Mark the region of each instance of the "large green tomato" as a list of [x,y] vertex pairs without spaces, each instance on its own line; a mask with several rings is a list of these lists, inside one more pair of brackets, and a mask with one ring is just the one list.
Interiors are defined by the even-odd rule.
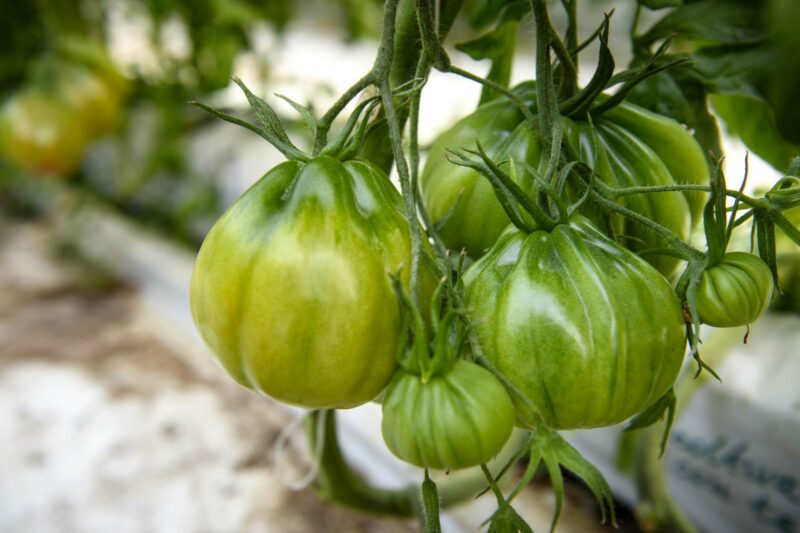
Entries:
[[498,453],[510,436],[514,421],[514,410],[512,402],[502,384],[486,369],[470,362],[458,360],[451,369],[442,375],[435,375],[426,382],[418,375],[402,370],[397,372],[390,385],[383,400],[382,434],[387,445],[394,455],[407,462],[425,468],[453,470],[477,465],[488,461]]
[[[678,375],[686,344],[684,322],[680,303],[672,288],[662,275],[644,260],[603,235],[584,218],[576,217],[571,223],[558,225],[551,231],[537,231],[527,234],[511,226],[501,236],[490,252],[474,264],[465,275],[468,303],[485,355],[530,401],[547,424],[554,429],[592,428],[616,424],[646,408],[667,391]],[[518,422],[527,426],[533,425],[532,414],[517,401]]]
[[[465,248],[471,256],[478,257],[491,247],[509,222],[488,181],[473,169],[453,165],[446,159],[447,149],[473,148],[477,138],[491,157],[500,161],[512,156],[542,171],[546,169],[540,142],[516,106],[503,97],[483,105],[442,134],[433,144],[420,179],[422,198],[434,223],[451,213],[440,232],[446,244],[453,249]],[[591,123],[562,117],[566,140],[582,161],[595,166],[598,178],[613,187],[708,183],[708,166],[700,148],[688,131],[676,122],[625,102],[594,120],[597,143],[595,151]],[[627,196],[619,200],[621,204],[658,222],[683,237],[687,237],[693,217],[698,219],[704,202],[702,194],[670,192],[666,193]],[[648,229],[615,216],[611,225],[624,244],[634,250],[664,247],[663,241]],[[678,263],[671,257],[653,256],[652,262],[667,275]],[[526,82],[514,90],[533,105],[535,85]],[[530,175],[522,187],[531,190]]]
[[77,122],[72,108],[52,91],[34,88],[26,88],[7,99],[0,110],[0,155],[26,171],[31,173],[49,176],[63,176],[69,174],[76,169],[81,160],[86,141],[86,136],[81,124]]
[[365,161],[340,161],[322,155],[306,163],[290,161],[273,168],[228,209],[208,234],[200,250],[191,283],[191,309],[197,328],[224,368],[239,383],[287,403],[312,408],[350,408],[371,400],[385,388],[396,368],[396,353],[399,330],[399,311],[388,273],[400,271],[403,281],[408,282],[410,238],[400,196],[383,172]]
[[702,323],[717,327],[732,327],[743,326],[754,322],[765,310],[769,305],[773,290],[773,280],[769,267],[757,256],[744,252],[730,252],[725,254],[721,262],[705,270],[702,275],[695,294],[698,314]]

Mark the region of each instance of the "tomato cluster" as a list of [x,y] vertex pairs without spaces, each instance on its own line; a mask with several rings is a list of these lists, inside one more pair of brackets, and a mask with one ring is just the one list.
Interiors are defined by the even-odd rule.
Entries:
[[120,78],[113,73],[92,69],[84,65],[53,60],[48,58],[39,65],[33,81],[9,97],[0,108],[0,155],[24,171],[35,175],[52,176],[66,176],[75,170],[80,162],[87,143],[112,131],[119,123],[124,93]]
[[[191,311],[199,330],[223,367],[239,384],[290,404],[315,409],[350,408],[372,400],[382,401],[384,440],[396,457],[425,468],[456,469],[485,463],[501,450],[515,424],[528,429],[571,429],[614,425],[648,409],[670,390],[681,368],[687,343],[685,303],[668,279],[679,261],[673,257],[641,256],[636,253],[665,246],[664,235],[578,199],[583,193],[578,183],[566,183],[560,204],[576,206],[539,224],[531,206],[525,224],[512,223],[507,205],[501,206],[489,181],[475,167],[454,165],[446,151],[479,142],[493,159],[529,170],[510,174],[534,205],[536,172],[546,169],[545,152],[537,133],[508,99],[498,98],[456,124],[433,144],[420,183],[423,202],[447,247],[467,250],[475,261],[462,275],[460,268],[445,274],[438,285],[428,242],[423,247],[417,283],[412,285],[411,217],[387,175],[371,163],[323,149],[323,155],[301,155],[272,169],[242,196],[213,227],[200,250],[191,285]],[[656,222],[683,240],[703,212],[706,192],[668,188],[709,182],[708,165],[697,144],[683,125],[624,103],[594,120],[561,117],[565,146],[610,188],[664,186],[670,190],[620,197],[617,205]],[[693,291],[701,321],[718,327],[752,323],[763,311],[772,293],[771,271],[755,255],[731,253],[705,270]],[[531,83],[515,89],[534,108]],[[466,330],[480,347],[461,341]],[[458,301],[455,286],[463,289],[463,303]]]

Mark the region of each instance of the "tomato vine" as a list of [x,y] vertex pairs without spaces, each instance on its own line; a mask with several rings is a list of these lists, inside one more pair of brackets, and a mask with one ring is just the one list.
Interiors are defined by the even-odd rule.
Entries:
[[[424,531],[439,531],[439,508],[464,498],[464,491],[436,485],[426,471],[421,486],[389,491],[372,487],[350,469],[339,448],[334,408],[367,402],[388,385],[383,403],[385,440],[396,456],[427,469],[471,467],[496,453],[510,431],[512,398],[517,424],[530,434],[517,453],[495,473],[481,463],[488,485],[498,499],[498,510],[490,519],[490,531],[530,531],[510,504],[543,463],[550,476],[556,496],[555,528],[563,496],[562,466],[585,480],[606,518],[615,521],[611,490],[599,471],[557,433],[556,429],[606,426],[632,418],[630,429],[641,429],[666,419],[661,445],[663,450],[676,407],[675,383],[688,342],[700,370],[716,373],[699,355],[701,321],[714,323],[706,285],[732,264],[758,286],[741,297],[754,301],[746,316],[723,325],[757,320],[776,278],[775,225],[800,244],[800,233],[781,212],[800,205],[800,187],[788,177],[760,198],[727,188],[719,161],[709,179],[705,157],[692,134],[677,123],[628,104],[630,95],[659,76],[687,66],[688,58],[668,56],[670,38],[637,36],[638,10],[631,31],[637,55],[635,64],[618,74],[608,42],[611,13],[587,42],[578,43],[577,0],[562,0],[568,19],[564,40],[552,25],[545,0],[507,3],[499,23],[532,14],[536,36],[536,81],[512,89],[453,65],[441,41],[461,7],[462,1],[385,0],[378,52],[371,67],[317,119],[310,109],[285,98],[305,120],[314,138],[308,153],[293,144],[271,107],[237,80],[256,114],[258,125],[196,103],[216,116],[260,134],[291,161],[267,174],[217,225],[231,224],[237,213],[266,207],[247,198],[262,190],[269,209],[300,205],[298,183],[327,185],[359,208],[357,218],[370,208],[364,197],[393,160],[403,197],[389,210],[404,217],[405,228],[390,225],[392,233],[407,239],[408,250],[385,259],[398,309],[380,316],[397,329],[396,360],[380,359],[395,370],[391,382],[382,375],[366,397],[332,399],[327,404],[309,395],[273,392],[265,362],[235,352],[219,356],[239,382],[285,400],[314,409],[308,429],[313,449],[321,448],[317,486],[325,499],[365,511],[400,516],[418,515]],[[514,106],[510,128],[473,131],[467,120],[442,137],[450,171],[471,172],[460,191],[434,211],[425,190],[418,136],[422,91],[433,68],[483,85],[482,110]],[[227,293],[205,270],[250,246],[213,229],[198,262],[194,317],[211,346],[224,345],[231,328],[214,326],[212,309]],[[453,256],[463,245],[438,231],[453,218],[490,216],[475,207],[492,211],[504,231],[489,236],[490,252],[476,246],[468,251],[476,262],[464,270],[466,252]],[[726,253],[734,229],[753,218],[759,255]],[[341,258],[342,279],[352,280],[362,274],[342,256],[342,238],[319,242],[305,235],[302,246]],[[284,276],[280,247],[253,271],[250,264],[225,269],[250,287],[267,266]],[[600,43],[597,67],[587,86],[578,88],[577,55],[593,39]],[[501,476],[526,454],[529,462],[521,480],[507,497],[496,485]],[[659,146],[659,135],[696,156],[691,171],[681,172],[681,158]],[[688,242],[690,226],[702,217],[707,249],[701,251]],[[359,102],[333,141],[328,136],[339,116],[368,90],[378,91]],[[303,216],[282,217],[273,227],[308,228]],[[303,310],[289,309],[287,320],[308,334]],[[342,208],[335,201],[317,201],[314,213]],[[314,358],[328,356],[308,348],[306,343],[291,348]],[[458,204],[479,197],[486,194],[464,214]],[[274,192],[268,185],[283,179],[285,190]],[[673,288],[669,281],[681,261],[683,266]],[[372,162],[356,172],[356,156]],[[292,367],[292,352],[275,357]],[[287,270],[305,269],[308,261],[297,261]],[[323,289],[332,293],[339,285],[333,278]],[[351,186],[335,180],[347,174],[353,178]],[[409,262],[407,266],[390,263],[401,255]],[[385,294],[389,279],[374,282]],[[262,347],[259,331],[250,344]],[[267,232],[263,246],[275,245]],[[473,392],[484,391],[484,405]],[[448,145],[450,135],[463,144]],[[307,381],[328,378],[314,373]],[[489,142],[501,130],[501,142]]]

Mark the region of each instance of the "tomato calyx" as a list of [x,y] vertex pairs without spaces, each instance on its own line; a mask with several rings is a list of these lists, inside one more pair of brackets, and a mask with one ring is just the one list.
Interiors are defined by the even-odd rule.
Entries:
[[[487,155],[480,142],[476,138],[476,149],[464,149],[463,151],[448,149],[448,159],[451,163],[476,170],[490,182],[498,200],[514,226],[527,233],[539,230],[551,231],[558,225],[567,223],[576,206],[567,207],[561,195],[564,180],[559,179],[553,184],[553,170],[548,170],[547,174],[543,176],[529,164],[518,161],[511,157],[507,162],[512,175],[507,174]],[[522,189],[513,175],[518,172],[529,173],[534,177],[534,188],[538,201]],[[572,168],[569,164],[560,172],[565,176]],[[477,160],[466,155],[477,156]],[[551,164],[549,168],[554,169],[555,165]],[[560,145],[560,138],[555,142]]]
[[[361,149],[368,134],[376,128],[382,126],[382,121],[369,122],[373,109],[380,103],[380,96],[368,98],[359,103],[346,121],[338,135],[320,149],[315,149],[310,153],[299,148],[292,142],[276,112],[266,101],[256,95],[238,78],[232,79],[243,91],[258,121],[258,125],[231,115],[195,100],[190,103],[216,117],[254,132],[261,136],[290,160],[306,162],[317,156],[329,156],[341,161],[353,160]],[[313,136],[316,135],[320,122],[314,115],[311,109],[298,103],[283,95],[275,95],[287,102],[300,114]]]
[[[391,275],[392,285],[399,303],[401,324],[400,328],[401,336],[398,346],[397,359],[403,370],[419,376],[422,383],[426,383],[434,377],[447,374],[456,363],[464,345],[463,320],[461,313],[454,309],[447,309],[442,317],[441,307],[445,280],[440,281],[431,298],[430,309],[429,328],[426,324],[419,307],[408,295],[398,275]],[[430,328],[432,335],[428,334]]]

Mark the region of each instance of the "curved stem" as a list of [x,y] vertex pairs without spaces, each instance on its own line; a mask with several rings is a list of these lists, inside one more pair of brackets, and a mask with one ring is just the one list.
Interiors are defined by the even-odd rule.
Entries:
[[684,242],[678,235],[654,221],[644,216],[614,202],[606,198],[595,190],[590,191],[592,199],[602,207],[607,210],[616,212],[649,228],[667,241],[684,259],[697,258],[704,257],[703,253]]
[[403,152],[400,127],[394,106],[389,80],[385,78],[381,84],[381,95],[387,120],[394,157],[406,210],[406,215],[411,237],[411,253],[410,280],[412,300],[418,303],[418,291],[419,266],[422,249],[422,240],[420,223],[416,211],[416,192],[413,188],[406,159]]
[[317,125],[314,142],[313,153],[316,156],[323,148],[327,141],[327,135],[333,122],[347,104],[351,101],[362,91],[374,83],[375,76],[372,70],[364,76],[349,88],[333,105],[323,116],[319,121]]
[[[697,531],[674,501],[669,488],[663,462],[660,458],[661,452],[661,439],[664,429],[663,422],[644,429],[639,434],[635,434],[637,453],[636,461],[633,465],[635,481],[641,503],[637,510],[639,520],[645,521],[653,531],[674,531],[680,533],[687,533]],[[740,342],[740,333],[735,329],[718,330],[704,344],[704,358],[708,364],[719,365],[733,346]],[[696,379],[694,372],[685,369],[674,385],[677,399],[676,418],[685,411],[693,396],[710,377],[704,374]]]
[[454,65],[450,65],[444,72],[451,73],[465,78],[478,83],[495,91],[510,99],[518,108],[525,118],[528,123],[533,127],[537,123],[536,119],[530,110],[528,105],[522,97],[507,88],[492,81],[469,72]]
[[[376,514],[399,516],[412,516],[414,512],[414,501],[417,496],[417,488],[412,486],[397,490],[385,490],[370,485],[350,469],[341,452],[338,442],[335,411],[312,411],[307,427],[312,449],[316,447],[319,439],[324,439],[320,461],[320,469],[316,483],[319,494],[323,499],[358,510]],[[323,435],[317,435],[318,417],[325,417]]]
[[[310,412],[305,425],[311,449],[316,449],[319,444],[319,439],[323,439],[318,476],[315,483],[318,493],[325,500],[357,510],[373,514],[402,517],[410,517],[420,512],[420,490],[415,484],[399,489],[386,489],[377,487],[367,482],[350,468],[341,451],[338,440],[336,414],[334,410]],[[481,483],[476,483],[474,476],[463,476],[446,482],[440,481],[438,485],[441,506],[446,508],[473,498],[482,488]],[[323,428],[323,434],[317,434],[318,428]]]

